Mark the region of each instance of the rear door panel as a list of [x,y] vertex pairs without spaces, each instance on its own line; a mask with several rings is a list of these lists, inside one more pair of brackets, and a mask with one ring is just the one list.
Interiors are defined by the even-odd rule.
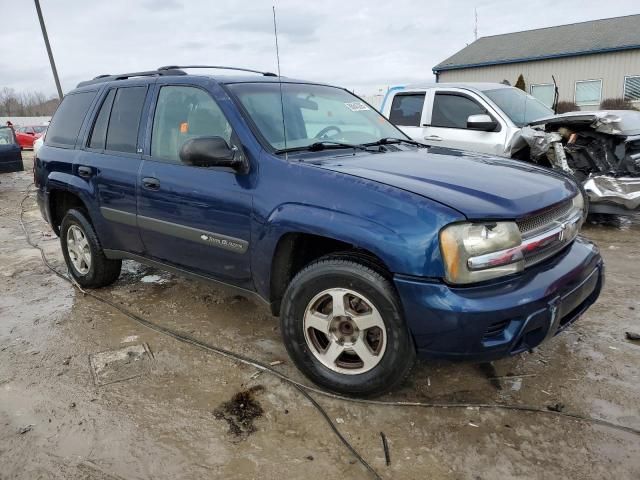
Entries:
[[9,127],[0,127],[0,173],[21,171],[24,169],[22,159],[20,146],[17,143],[14,135],[12,131]]
[[[92,183],[98,201],[100,214],[100,236],[104,248],[142,254],[144,250],[136,221],[137,209],[137,179],[143,162],[138,148],[140,125],[131,118],[136,116],[134,110],[142,109],[144,118],[144,107],[149,83],[141,85],[127,85],[112,87],[102,93],[98,109],[88,133],[86,145],[76,163],[76,175],[80,167],[90,168],[91,176],[86,180]],[[134,136],[137,140],[129,141],[132,145],[128,148],[116,140],[124,134],[129,137]],[[114,115],[125,115],[129,121],[114,117]],[[139,105],[141,93],[143,105]]]

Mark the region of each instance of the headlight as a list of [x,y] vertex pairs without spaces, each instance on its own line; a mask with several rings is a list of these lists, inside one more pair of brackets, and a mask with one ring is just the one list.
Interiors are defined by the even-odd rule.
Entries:
[[583,213],[583,217],[587,218],[586,217],[587,213],[586,211],[585,200],[583,194],[579,191],[577,195],[574,197],[572,201],[573,207],[576,211],[580,211]]
[[[444,228],[440,234],[440,246],[445,265],[446,278],[449,282],[457,284],[467,284],[490,279],[519,272],[524,269],[524,262],[521,249],[517,248],[522,241],[520,232],[515,222],[473,223],[454,224]],[[494,255],[499,251],[501,255]]]

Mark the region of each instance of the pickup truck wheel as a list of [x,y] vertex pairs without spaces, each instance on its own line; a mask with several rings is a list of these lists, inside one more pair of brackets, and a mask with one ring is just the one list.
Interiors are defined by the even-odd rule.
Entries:
[[112,260],[106,258],[93,227],[83,212],[75,209],[70,209],[65,215],[61,224],[60,238],[63,255],[69,271],[76,282],[83,288],[99,288],[113,283],[119,276],[121,269],[121,260]]
[[298,368],[314,382],[332,391],[352,396],[370,396],[379,395],[395,388],[406,379],[415,361],[415,349],[409,332],[405,324],[399,302],[392,284],[376,271],[358,262],[341,257],[327,257],[310,264],[293,279],[283,298],[281,325],[286,348]]

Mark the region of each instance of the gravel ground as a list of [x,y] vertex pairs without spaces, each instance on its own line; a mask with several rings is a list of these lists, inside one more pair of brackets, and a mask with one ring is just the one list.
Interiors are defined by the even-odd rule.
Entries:
[[[255,377],[256,369],[198,349],[140,326],[114,309],[81,294],[43,267],[39,252],[28,246],[19,224],[20,204],[30,183],[30,157],[25,155],[26,172],[0,175],[0,479],[273,479],[280,478],[367,479],[372,477],[341,444],[312,405],[294,389],[266,373]],[[557,416],[492,409],[437,409],[364,405],[315,395],[343,434],[384,479],[635,479],[640,478],[640,437],[618,430]],[[527,404],[539,406],[564,405],[564,410],[640,429],[640,343],[625,339],[625,331],[640,331],[640,224],[616,218],[613,222],[586,225],[584,234],[599,243],[607,265],[607,282],[599,302],[571,328],[532,353],[483,365],[435,362],[420,363],[401,390],[385,396],[383,400]],[[149,320],[265,362],[279,362],[275,368],[295,379],[307,383],[287,358],[276,320],[265,307],[230,292],[125,261],[121,278],[112,286],[96,292]],[[32,196],[25,203],[25,219],[30,236],[40,245],[55,266],[64,271],[58,240],[41,218]],[[380,431],[388,438],[391,464],[386,466]]]

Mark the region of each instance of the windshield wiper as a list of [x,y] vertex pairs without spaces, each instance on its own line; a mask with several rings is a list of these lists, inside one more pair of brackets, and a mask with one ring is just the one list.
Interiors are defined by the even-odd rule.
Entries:
[[415,141],[407,139],[396,137],[386,137],[382,138],[375,142],[364,144],[370,146],[379,146],[392,144],[405,143],[420,147],[426,147],[426,145],[422,143]]
[[367,151],[371,151],[368,147],[368,145],[360,144],[352,144],[340,142],[328,141],[319,141],[309,145],[276,150],[275,154],[276,153],[286,153],[302,151],[308,151],[315,152],[333,148],[350,148],[362,150]]

